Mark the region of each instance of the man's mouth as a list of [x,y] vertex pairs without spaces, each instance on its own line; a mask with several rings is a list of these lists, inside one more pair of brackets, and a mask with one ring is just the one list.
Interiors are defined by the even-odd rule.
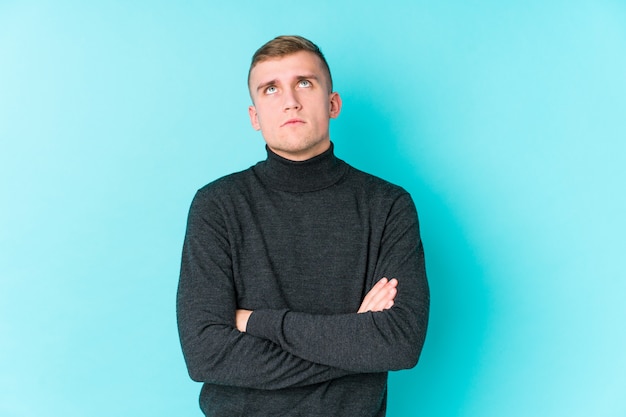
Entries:
[[304,121],[300,119],[296,118],[292,119],[290,119],[283,123],[281,126],[282,127],[291,125],[302,124],[304,123]]

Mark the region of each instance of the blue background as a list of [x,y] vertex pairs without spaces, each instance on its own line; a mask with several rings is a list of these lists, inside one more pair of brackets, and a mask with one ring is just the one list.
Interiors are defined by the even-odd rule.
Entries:
[[374,1],[313,2],[243,1],[234,2],[2,1],[0,10],[0,416],[200,416],[197,401],[199,387],[186,374],[176,330],[174,303],[186,214],[195,190],[213,179],[251,165],[265,156],[263,138],[249,126],[246,75],[251,55],[261,44],[279,34],[301,34],[320,44],[328,59],[345,108],[331,128],[338,155],[357,167],[404,186],[413,196],[419,210],[432,294],[431,325],[418,367],[390,375],[389,416],[626,416],[625,246],[626,220],[626,3],[622,1]]

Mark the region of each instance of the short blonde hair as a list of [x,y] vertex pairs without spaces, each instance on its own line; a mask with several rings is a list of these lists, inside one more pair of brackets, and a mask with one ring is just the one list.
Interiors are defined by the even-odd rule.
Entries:
[[302,51],[307,51],[316,55],[321,61],[327,73],[329,92],[332,92],[332,78],[328,64],[319,47],[309,40],[303,37],[295,35],[283,35],[275,38],[266,43],[257,50],[253,56],[248,75],[248,86],[250,81],[250,74],[253,68],[259,63],[269,59],[278,58]]

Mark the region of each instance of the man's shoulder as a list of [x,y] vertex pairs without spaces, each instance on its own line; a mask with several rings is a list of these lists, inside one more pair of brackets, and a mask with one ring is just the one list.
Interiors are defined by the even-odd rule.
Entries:
[[350,172],[348,181],[353,182],[350,186],[358,197],[359,201],[365,206],[372,210],[372,212],[383,216],[380,218],[386,218],[386,214],[393,212],[402,213],[412,219],[416,217],[416,206],[410,193],[404,188],[380,177],[352,167],[350,167]]
[[252,187],[253,179],[254,175],[251,168],[247,169],[222,176],[199,188],[196,192],[192,202],[192,207],[200,208],[213,207],[227,207],[231,204],[233,200],[239,200],[239,197]]
[[368,193],[379,194],[389,197],[397,197],[408,193],[404,188],[399,185],[395,184],[376,175],[363,171],[350,165],[349,174],[347,177],[348,181],[351,181],[355,186],[362,187],[362,189]]
[[247,169],[225,175],[216,179],[201,187],[197,193],[204,196],[220,195],[241,189],[242,185],[249,183],[251,178],[253,175],[252,168],[247,168]]

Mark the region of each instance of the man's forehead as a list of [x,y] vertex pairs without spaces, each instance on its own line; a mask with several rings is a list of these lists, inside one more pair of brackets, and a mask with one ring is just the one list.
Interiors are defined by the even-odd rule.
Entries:
[[288,76],[290,72],[306,71],[307,72],[322,73],[324,71],[321,60],[317,55],[307,51],[299,51],[294,53],[278,57],[270,57],[259,62],[251,69],[250,74],[251,81],[256,76],[272,77],[272,74],[279,75],[283,73]]

